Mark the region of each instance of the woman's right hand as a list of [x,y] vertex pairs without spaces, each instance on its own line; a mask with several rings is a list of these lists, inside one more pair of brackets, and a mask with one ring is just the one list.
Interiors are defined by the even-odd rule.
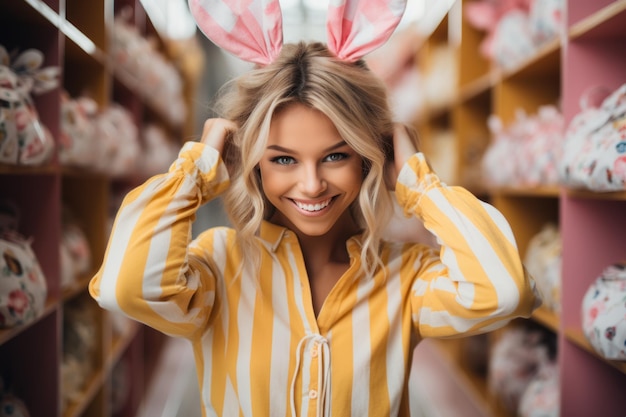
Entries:
[[394,126],[393,141],[393,159],[388,161],[387,162],[385,177],[386,186],[389,190],[394,191],[398,176],[404,165],[409,158],[419,151],[417,136],[414,131],[410,131],[408,126],[397,122]]
[[228,136],[229,138],[237,129],[237,125],[233,122],[229,120],[221,118],[212,118],[206,120],[203,127],[201,142],[216,149],[222,155]]

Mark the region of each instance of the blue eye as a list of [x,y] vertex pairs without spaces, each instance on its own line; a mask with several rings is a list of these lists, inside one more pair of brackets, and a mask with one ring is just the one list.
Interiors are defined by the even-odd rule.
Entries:
[[294,164],[295,160],[291,157],[287,156],[278,156],[271,159],[271,162],[281,165],[287,165]]
[[349,157],[349,155],[345,153],[335,153],[328,155],[325,159],[326,161],[331,162],[335,162],[343,160]]

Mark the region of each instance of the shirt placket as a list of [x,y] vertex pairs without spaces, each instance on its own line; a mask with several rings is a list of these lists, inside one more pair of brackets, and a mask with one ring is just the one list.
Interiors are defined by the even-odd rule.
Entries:
[[[302,396],[301,413],[295,413],[295,404],[292,398],[292,414],[297,415],[304,415],[303,411],[306,410],[306,416],[310,417],[329,416],[330,402],[330,351],[328,345],[328,340],[319,334],[309,334],[301,339],[297,351],[297,366],[295,378],[300,371],[303,378],[302,379]],[[308,402],[305,406],[304,401]],[[292,395],[296,394],[292,391]]]

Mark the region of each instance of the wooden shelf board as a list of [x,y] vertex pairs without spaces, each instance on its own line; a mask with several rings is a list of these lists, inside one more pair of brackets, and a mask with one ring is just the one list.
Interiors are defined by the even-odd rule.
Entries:
[[617,0],[593,14],[571,26],[568,32],[569,38],[573,40],[583,37],[595,38],[610,37],[620,34],[626,34],[626,30],[624,27],[624,21],[626,18],[626,0]]
[[[37,12],[38,16],[43,17],[55,26],[59,28],[61,18],[57,11],[52,8],[42,0],[23,0],[23,2],[29,5]],[[13,0],[15,1],[7,2],[10,3],[16,4],[20,2]]]
[[567,340],[571,341],[573,343],[584,350],[590,353],[597,358],[609,365],[617,369],[626,375],[626,361],[621,361],[609,360],[600,355],[589,342],[581,329],[574,329],[570,328],[565,330],[564,334]]
[[626,191],[606,192],[596,192],[589,190],[584,190],[566,189],[566,194],[570,197],[582,199],[599,200],[607,200],[626,201]]
[[80,401],[68,404],[67,409],[63,412],[63,417],[78,417],[84,412],[103,385],[106,379],[115,365],[118,361],[137,333],[138,325],[134,324],[127,333],[121,336],[115,341],[113,351],[110,357],[106,359],[105,365],[98,371],[93,374],[86,384],[85,390],[82,393]]
[[515,68],[506,71],[502,70],[499,79],[504,80],[518,78],[529,78],[550,73],[554,73],[558,74],[560,68],[561,54],[561,41],[557,38],[541,46],[532,56]]
[[560,318],[558,314],[544,307],[540,307],[532,314],[531,318],[535,321],[555,332],[559,331]]
[[87,36],[83,33],[75,26],[67,20],[61,20],[60,29],[66,37],[72,43],[85,53],[100,63],[105,64],[108,56]]
[[66,288],[63,289],[63,293],[62,297],[64,301],[66,301],[72,298],[86,290],[89,282],[91,279],[91,275],[88,275],[81,277],[75,282]]
[[77,167],[63,166],[61,169],[62,175],[66,177],[75,177],[83,179],[93,179],[104,180],[109,179],[107,175],[103,173],[97,172],[84,168]]
[[499,407],[494,403],[494,399],[490,396],[486,378],[471,372],[460,365],[459,360],[459,343],[449,343],[451,340],[440,340],[434,339],[436,349],[433,349],[439,356],[444,364],[450,369],[451,373],[468,396],[474,400],[485,416],[492,417],[510,417]]
[[58,298],[49,296],[46,301],[43,312],[35,319],[29,322],[22,325],[10,328],[0,329],[0,345],[4,344],[43,319],[54,312],[57,308],[59,302]]
[[161,118],[165,126],[170,130],[174,132],[182,128],[182,123],[172,121],[169,117],[156,107],[154,98],[147,93],[141,91],[137,86],[142,82],[135,75],[124,69],[119,67],[114,67],[113,75],[125,88],[141,99],[145,107],[145,111],[154,113],[156,115]]
[[443,103],[433,106],[428,107],[425,109],[424,116],[423,120],[428,121],[433,121],[439,119],[445,118],[449,116],[453,105],[453,101],[448,103]]
[[496,75],[494,72],[490,72],[472,81],[461,87],[459,91],[457,102],[466,102],[471,100],[483,94],[490,94],[490,90],[492,89],[495,84],[496,80]]
[[132,321],[129,326],[129,330],[119,336],[115,337],[112,344],[111,354],[106,360],[106,369],[111,370],[120,359],[132,341],[138,333],[139,329],[139,323]]
[[51,164],[42,166],[32,166],[14,165],[10,164],[0,163],[0,175],[54,175],[58,174],[59,170],[57,166]]
[[80,401],[74,402],[69,402],[63,413],[63,417],[77,417],[81,416],[103,385],[106,375],[104,370],[100,370],[92,374],[85,385],[85,388],[80,397]]
[[500,195],[504,196],[508,195],[515,196],[542,197],[552,197],[557,198],[560,194],[560,188],[557,186],[547,186],[525,187],[520,186],[518,187],[499,187],[490,189],[490,193],[496,195]]

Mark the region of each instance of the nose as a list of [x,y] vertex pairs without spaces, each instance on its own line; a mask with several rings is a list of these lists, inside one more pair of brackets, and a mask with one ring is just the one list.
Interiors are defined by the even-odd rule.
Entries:
[[327,188],[327,183],[317,165],[304,165],[300,173],[299,183],[300,191],[309,196],[317,196],[324,192]]

